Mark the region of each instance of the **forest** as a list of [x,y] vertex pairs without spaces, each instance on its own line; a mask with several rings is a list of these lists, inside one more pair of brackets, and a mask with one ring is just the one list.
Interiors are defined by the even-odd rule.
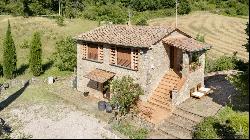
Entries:
[[[153,18],[158,17],[170,16],[175,14],[175,0],[0,0],[0,13],[3,14],[12,14],[10,15],[29,17],[27,16],[50,15],[59,15],[59,4],[60,6],[60,13],[63,17],[70,18],[84,18],[92,20],[101,21],[110,21],[114,23],[126,23],[128,16],[130,11],[132,15],[132,21],[138,21],[145,20]],[[247,0],[179,0],[178,5],[178,13],[181,15],[190,13],[191,11],[195,11],[199,10],[204,11],[210,11],[219,14],[227,15],[232,16],[244,16],[248,15],[249,10],[248,6],[250,2]]]

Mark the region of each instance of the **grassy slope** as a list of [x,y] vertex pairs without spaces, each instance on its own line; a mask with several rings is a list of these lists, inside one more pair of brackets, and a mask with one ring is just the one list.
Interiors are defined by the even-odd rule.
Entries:
[[[18,61],[17,64],[19,68],[22,64],[28,64],[28,61],[29,49],[22,49],[19,47],[25,39],[29,40],[30,42],[33,32],[37,31],[41,32],[42,36],[43,58],[43,63],[46,63],[51,56],[54,51],[55,51],[55,47],[56,41],[63,37],[68,36],[75,36],[80,34],[81,33],[94,28],[98,25],[97,22],[93,21],[86,20],[80,19],[71,19],[73,20],[66,19],[65,22],[66,26],[61,27],[56,24],[55,19],[52,19],[40,17],[34,17],[26,18],[20,17],[4,16],[0,16],[0,25],[1,23],[0,30],[0,62],[1,64],[3,60],[2,57],[3,46],[2,48],[3,40],[7,27],[7,20],[9,19],[11,24],[12,30],[12,34],[16,45]],[[65,73],[58,72],[57,68],[52,68],[45,72],[46,73],[42,76],[55,75],[53,74],[60,75],[64,75]],[[29,74],[25,74],[22,76],[31,77],[31,75]]]
[[[205,34],[205,41],[214,47],[208,52],[208,57],[215,58],[213,57],[224,55],[231,55],[234,51],[238,51],[238,56],[243,59],[248,59],[248,55],[245,48],[241,46],[247,42],[246,36],[244,29],[246,28],[246,24],[249,19],[247,18],[243,18],[231,17],[213,14],[208,12],[195,12],[188,15],[182,16],[178,16],[178,28],[179,28],[189,34],[195,38],[198,33]],[[160,18],[149,21],[149,25],[162,25],[175,26],[175,17],[167,17],[165,18]]]
[[[188,15],[178,17],[178,27],[188,33],[194,37],[200,32],[205,34],[205,41],[213,46],[209,53],[208,57],[214,58],[217,56],[232,54],[234,51],[238,51],[238,56],[247,60],[248,56],[243,46],[242,45],[246,43],[245,25],[249,18],[245,18],[227,17],[225,16],[212,14],[208,12],[195,12]],[[18,46],[23,42],[24,38],[30,40],[34,31],[39,31],[42,33],[43,55],[43,63],[46,63],[51,56],[54,51],[56,41],[63,37],[68,36],[74,36],[91,29],[97,27],[97,23],[98,22],[80,19],[65,20],[66,26],[61,27],[57,25],[54,19],[50,19],[41,17],[32,17],[28,18],[7,16],[0,16],[0,52],[4,51],[3,50],[2,43],[6,31],[7,25],[7,20],[9,19],[11,23],[12,28],[12,32],[16,46],[17,50],[18,62],[18,68],[23,64],[28,64],[28,59],[29,49],[22,49]],[[175,17],[167,17],[163,18],[154,19],[150,21],[150,25],[175,25]],[[55,68],[50,68],[41,76],[44,77],[51,75],[55,76],[59,75],[65,75],[69,73],[65,72],[60,72]],[[27,69],[26,69],[25,73],[28,73],[18,77],[19,78],[30,78],[31,76]],[[0,54],[0,64],[2,61],[2,53]],[[5,79],[1,78],[0,77],[0,81]]]

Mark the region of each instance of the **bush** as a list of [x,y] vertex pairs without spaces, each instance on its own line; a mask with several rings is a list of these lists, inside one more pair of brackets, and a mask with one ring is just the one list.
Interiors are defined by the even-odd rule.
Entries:
[[197,125],[196,125],[194,130],[196,130],[193,133],[193,138],[196,139],[218,139],[218,137],[215,128],[214,130],[214,125],[219,122],[216,118],[210,117],[206,117],[208,118],[205,118],[202,122]]
[[128,123],[123,122],[118,124],[113,125],[113,129],[120,132],[121,133],[127,136],[131,139],[143,139],[147,138],[148,133],[149,131],[147,129],[143,128],[136,128],[135,126],[131,125]]
[[219,118],[221,123],[225,123],[227,122],[233,129],[236,133],[237,134],[241,133],[239,132],[241,131],[242,133],[242,137],[240,137],[245,139],[249,137],[248,130],[249,132],[249,118],[247,113],[237,112],[233,111],[232,108],[227,106],[222,110],[218,112],[218,118]]
[[33,35],[33,36],[30,47],[30,53],[29,64],[31,71],[34,76],[38,76],[42,74],[43,70],[42,69],[42,46],[40,34],[37,32],[36,31]]
[[191,9],[191,7],[189,1],[185,0],[181,0],[178,6],[178,14],[180,14],[181,15],[190,13]]
[[196,41],[197,40],[204,43],[205,42],[205,38],[203,34],[198,33],[196,37]]
[[56,22],[58,26],[64,26],[65,25],[64,22],[64,17],[63,16],[59,16],[56,18]]
[[135,22],[135,25],[139,25],[144,26],[148,25],[147,20],[145,17],[141,16],[137,18],[136,18],[134,22]]
[[3,67],[1,63],[0,66],[0,76],[3,76]]
[[115,24],[125,23],[128,19],[127,12],[123,12],[126,11],[128,11],[123,7],[121,7],[117,4],[110,4],[110,3],[106,5],[96,6],[90,6],[85,9],[84,13],[84,17],[91,20],[106,21],[110,21],[114,23]]
[[24,40],[22,44],[21,43],[20,48],[25,49],[29,48],[29,42],[26,40]]
[[219,111],[217,115],[213,117],[209,117],[205,118],[202,122],[195,126],[195,128],[193,132],[193,138],[198,139],[219,139],[217,138],[224,139],[247,139],[249,136],[248,132],[249,130],[249,122],[248,115],[247,113],[237,112],[233,111],[231,107],[225,107],[225,108]]
[[76,66],[77,58],[76,54],[77,56],[76,44],[75,40],[70,37],[66,37],[66,38],[61,40],[56,43],[56,51],[53,55],[53,59],[55,64],[55,66],[59,68],[59,70],[64,71],[73,71]]
[[110,91],[113,95],[110,101],[110,104],[113,106],[118,105],[119,107],[119,111],[124,115],[128,113],[131,107],[133,107],[133,106],[139,98],[140,97],[138,96],[143,94],[143,91],[139,84],[135,84],[133,79],[132,78],[128,76],[125,76],[120,79],[115,79],[110,82]]

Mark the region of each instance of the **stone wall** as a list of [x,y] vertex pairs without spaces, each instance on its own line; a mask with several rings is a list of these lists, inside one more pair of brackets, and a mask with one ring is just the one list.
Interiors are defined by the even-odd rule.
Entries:
[[138,65],[138,71],[123,68],[115,66],[109,64],[110,58],[110,46],[108,45],[104,45],[103,48],[103,55],[104,53],[103,63],[100,63],[82,59],[82,51],[81,47],[82,47],[78,41],[77,50],[77,89],[82,92],[88,92],[93,95],[97,97],[102,97],[102,93],[100,93],[100,91],[90,87],[96,87],[97,83],[83,77],[85,75],[93,70],[97,68],[109,71],[116,73],[115,77],[114,78],[120,77],[128,75],[134,78],[136,82],[140,84],[142,87],[144,91],[145,95],[141,96],[141,100],[145,101],[149,93],[158,85],[158,84],[160,80],[168,69],[169,67],[169,60],[166,49],[162,43],[161,42],[155,45],[150,49],[143,49],[140,51]]
[[149,97],[157,87],[159,83],[163,77],[170,68],[170,59],[169,57],[170,49],[167,45],[166,47],[162,42],[160,42],[150,48],[153,48],[149,50],[148,51],[144,56],[145,59],[144,60],[145,65],[149,67],[148,68],[146,75],[147,75],[147,82],[146,89],[149,94],[150,95],[146,97]]
[[[190,89],[195,88],[196,88],[198,84],[202,84],[200,85],[204,86],[204,77],[205,59],[205,53],[201,52],[202,53],[200,57],[199,56],[199,60],[201,64],[201,66],[193,72],[191,72],[189,71],[187,65],[183,70],[186,77],[186,81],[182,88],[177,92],[173,92],[172,98],[172,102],[174,106],[178,105],[183,102],[190,97]],[[187,54],[184,54],[184,58],[186,59],[190,59],[187,56]],[[187,60],[183,60],[185,63],[189,61]]]

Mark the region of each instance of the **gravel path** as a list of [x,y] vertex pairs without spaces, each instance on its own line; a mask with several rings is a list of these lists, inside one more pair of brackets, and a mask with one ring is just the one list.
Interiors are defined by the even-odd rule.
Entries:
[[71,138],[76,139],[118,139],[120,138],[110,131],[106,129],[107,124],[97,119],[93,116],[85,113],[74,108],[74,106],[62,104],[63,105],[56,105],[47,106],[39,104],[41,105],[35,105],[28,107],[12,107],[7,114],[12,117],[6,121],[13,122],[13,120],[20,120],[16,121],[15,126],[22,126],[17,129],[15,128],[13,133],[11,135],[12,138],[20,138],[20,133],[25,134],[25,136],[31,136],[35,139],[67,139]]

